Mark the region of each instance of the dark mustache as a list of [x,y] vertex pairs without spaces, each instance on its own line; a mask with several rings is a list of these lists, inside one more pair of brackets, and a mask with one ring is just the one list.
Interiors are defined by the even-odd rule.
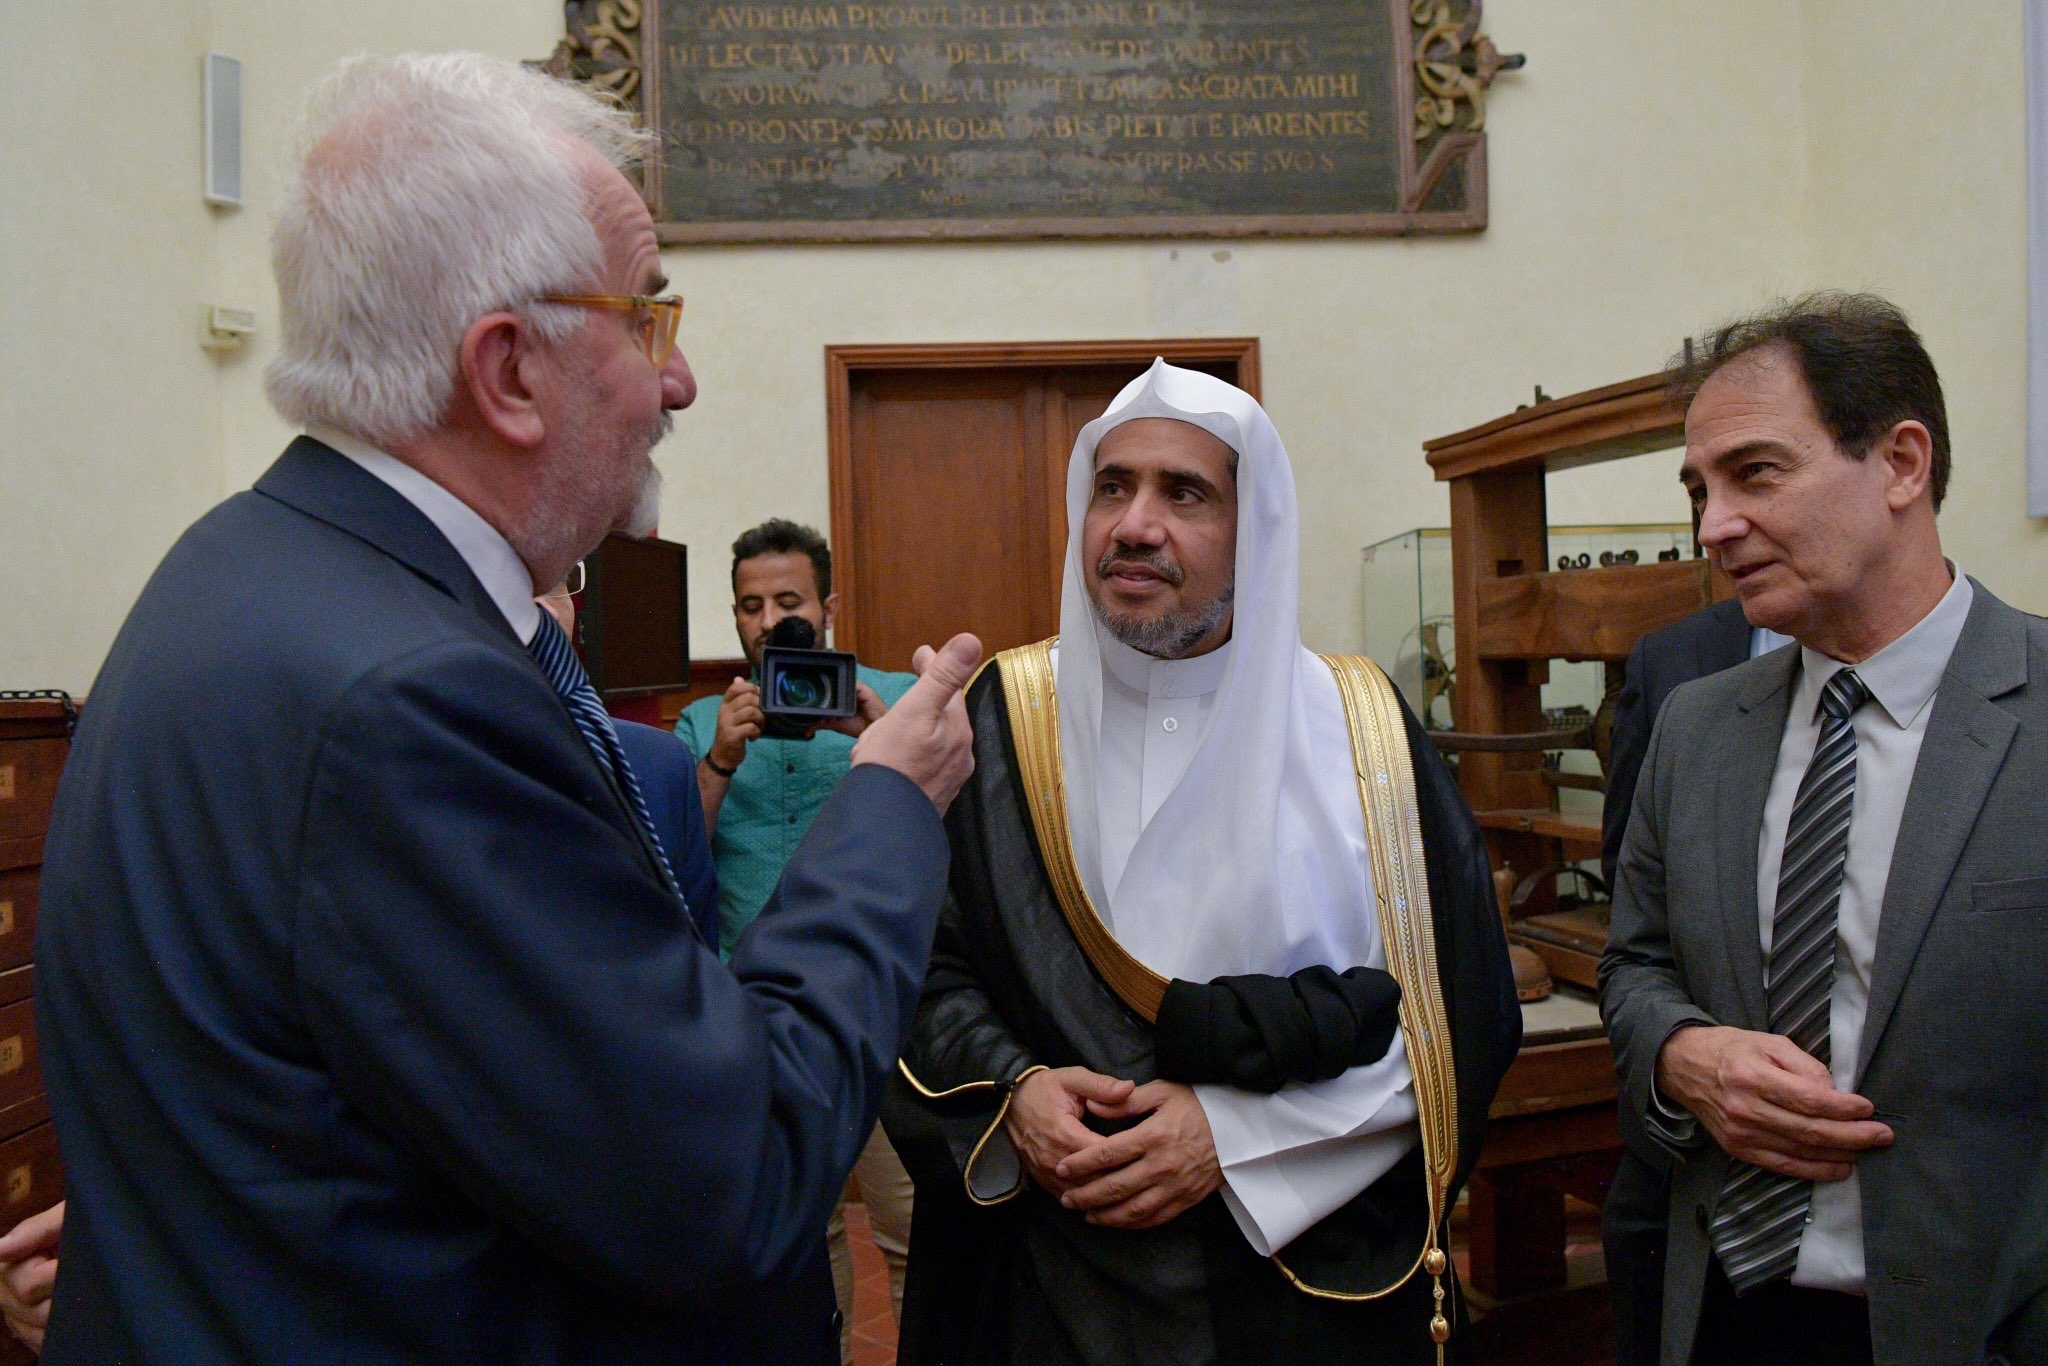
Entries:
[[1129,547],[1118,547],[1105,554],[1096,564],[1097,577],[1108,577],[1114,566],[1121,563],[1142,566],[1158,574],[1174,587],[1182,586],[1185,572],[1159,552]]

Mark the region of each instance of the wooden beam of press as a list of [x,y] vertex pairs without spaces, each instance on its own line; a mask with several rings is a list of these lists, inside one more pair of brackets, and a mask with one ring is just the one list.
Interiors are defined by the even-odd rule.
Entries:
[[1710,604],[1712,598],[1706,561],[1694,560],[1605,568],[1514,575],[1478,582],[1478,627],[1474,653],[1482,660],[1625,659],[1637,640]]
[[1439,482],[1473,475],[1557,471],[1683,445],[1683,413],[1671,405],[1667,390],[1670,374],[1660,373],[1545,401],[1468,430],[1424,442],[1426,458]]
[[1539,752],[1564,749],[1584,749],[1592,747],[1592,734],[1589,726],[1570,729],[1498,734],[1443,730],[1428,732],[1430,740],[1442,752],[1507,753]]

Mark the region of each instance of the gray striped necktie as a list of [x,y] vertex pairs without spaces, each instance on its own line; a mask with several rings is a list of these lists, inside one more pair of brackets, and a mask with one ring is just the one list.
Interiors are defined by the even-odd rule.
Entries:
[[[1870,693],[1852,669],[1841,669],[1825,684],[1820,701],[1821,723],[1816,749],[1797,791],[1782,856],[1766,985],[1769,1028],[1824,1064],[1831,1063],[1830,1020],[1839,902],[1845,866],[1856,773],[1856,743],[1851,718]],[[1731,1166],[1711,1227],[1712,1244],[1732,1285],[1739,1294],[1790,1274],[1795,1264],[1811,1201],[1812,1183],[1735,1161]]]

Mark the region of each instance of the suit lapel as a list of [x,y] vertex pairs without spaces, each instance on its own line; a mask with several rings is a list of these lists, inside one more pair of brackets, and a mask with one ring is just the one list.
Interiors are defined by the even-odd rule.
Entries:
[[1720,735],[1716,780],[1717,846],[1715,859],[1719,911],[1723,918],[1723,936],[1743,1013],[1739,1026],[1759,1030],[1767,1026],[1757,891],[1759,849],[1764,807],[1772,779],[1790,702],[1791,682],[1798,651],[1786,651],[1783,658],[1768,658],[1753,669],[1755,677],[1738,699],[1735,718]]
[[1880,918],[1868,1009],[1856,1070],[1858,1079],[1864,1074],[1901,995],[1912,965],[2018,727],[2015,717],[1989,700],[2027,684],[2025,619],[1972,580],[1975,599],[1935,698],[1912,778],[1888,876]]

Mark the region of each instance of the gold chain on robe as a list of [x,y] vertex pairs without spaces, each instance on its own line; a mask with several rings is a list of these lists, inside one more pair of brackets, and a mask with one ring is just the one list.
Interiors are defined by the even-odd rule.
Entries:
[[[1394,1282],[1377,1290],[1353,1293],[1310,1286],[1276,1255],[1271,1259],[1295,1288],[1316,1297],[1347,1301],[1377,1300],[1396,1291],[1421,1270],[1434,1281],[1435,1310],[1429,1327],[1441,1362],[1449,1331],[1442,1277],[1449,1263],[1438,1237],[1458,1156],[1456,1080],[1447,1012],[1440,980],[1411,754],[1397,694],[1382,670],[1365,656],[1322,656],[1337,681],[1352,741],[1379,923],[1389,970],[1401,987],[1399,1018],[1413,1077],[1425,1166],[1429,1221],[1422,1253]],[[996,657],[1028,808],[1048,878],[1072,934],[1105,984],[1140,1018],[1154,1023],[1168,982],[1119,945],[1092,903],[1075,865],[1065,793],[1050,639],[999,653]]]

